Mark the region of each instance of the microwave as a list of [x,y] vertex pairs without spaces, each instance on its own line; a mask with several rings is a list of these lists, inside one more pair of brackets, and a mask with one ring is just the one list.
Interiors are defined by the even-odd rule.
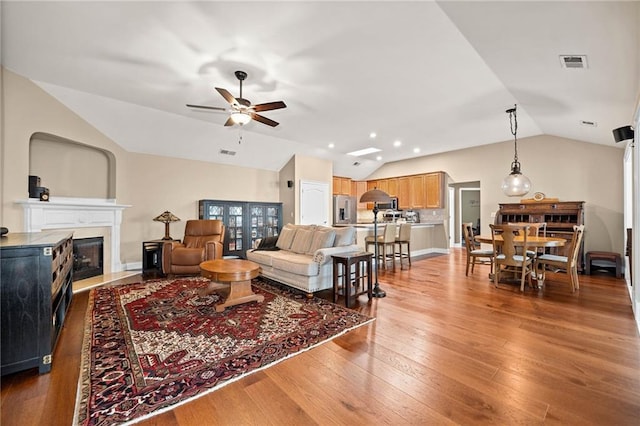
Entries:
[[398,210],[398,198],[396,197],[390,197],[390,202],[386,203],[378,203],[378,209],[381,210]]

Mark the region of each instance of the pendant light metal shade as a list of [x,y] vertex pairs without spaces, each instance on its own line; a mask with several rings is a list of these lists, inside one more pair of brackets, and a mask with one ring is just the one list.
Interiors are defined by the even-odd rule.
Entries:
[[514,105],[514,107],[505,111],[509,114],[511,132],[514,137],[514,160],[511,164],[511,173],[504,179],[501,187],[505,195],[512,197],[525,195],[531,190],[531,183],[530,179],[521,173],[520,164],[518,160],[517,147],[517,117],[516,115],[517,105]]

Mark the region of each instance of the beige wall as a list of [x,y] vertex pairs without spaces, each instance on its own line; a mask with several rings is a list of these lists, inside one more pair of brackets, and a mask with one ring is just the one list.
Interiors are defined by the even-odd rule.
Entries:
[[[562,201],[585,201],[585,250],[598,250],[624,253],[623,204],[623,150],[613,146],[596,145],[552,136],[538,136],[518,140],[518,154],[523,173],[532,180],[532,191],[526,197],[531,197],[534,192],[543,192],[549,197],[558,198]],[[511,198],[504,195],[500,189],[502,179],[508,174],[513,157],[513,140],[501,143],[417,158],[400,162],[386,164],[368,178],[372,179],[442,170],[448,173],[452,183],[479,181],[481,192],[481,211],[482,233],[489,233],[488,223],[494,223],[492,215],[497,209],[499,203],[518,202],[520,197]]]
[[[231,166],[127,152],[28,80],[5,70],[3,75],[4,109],[4,124],[2,166],[2,226],[7,226],[12,233],[24,231],[22,208],[14,202],[28,198],[29,152],[29,140],[34,133],[43,132],[109,151],[114,154],[117,175],[115,196],[118,203],[132,205],[123,214],[121,246],[121,260],[124,264],[141,261],[141,241],[159,238],[164,235],[164,225],[151,219],[166,210],[170,210],[183,220],[171,225],[171,236],[182,238],[186,219],[198,218],[197,199],[212,199],[279,202],[279,177],[277,172]],[[51,164],[59,164],[54,157]]]

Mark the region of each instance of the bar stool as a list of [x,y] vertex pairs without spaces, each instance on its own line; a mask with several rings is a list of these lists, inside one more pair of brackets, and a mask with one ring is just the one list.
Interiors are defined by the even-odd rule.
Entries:
[[[376,269],[382,263],[383,268],[386,269],[386,264],[388,260],[392,261],[393,272],[395,269],[395,248],[396,232],[397,228],[395,223],[387,223],[382,235],[377,237],[378,251],[378,259],[376,259]],[[373,236],[367,236],[365,239],[365,250],[368,251],[370,246],[376,243]],[[391,249],[389,254],[386,249]]]
[[[411,266],[410,245],[411,231],[411,223],[401,223],[399,229],[399,234],[395,241],[395,246],[396,244],[398,249],[394,255],[399,259],[400,263],[401,271],[403,268],[403,258],[408,260],[409,269]],[[402,251],[404,246],[406,246],[406,251]]]

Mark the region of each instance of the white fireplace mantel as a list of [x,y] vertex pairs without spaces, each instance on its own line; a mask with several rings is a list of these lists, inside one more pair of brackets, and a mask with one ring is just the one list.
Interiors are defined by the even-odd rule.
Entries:
[[110,227],[111,235],[110,253],[111,257],[111,272],[117,272],[122,270],[122,265],[120,259],[120,231],[123,210],[131,205],[116,204],[115,200],[105,199],[53,197],[47,202],[36,199],[20,200],[15,203],[22,205],[24,210],[24,220],[25,232],[39,232],[43,230],[100,227]]

